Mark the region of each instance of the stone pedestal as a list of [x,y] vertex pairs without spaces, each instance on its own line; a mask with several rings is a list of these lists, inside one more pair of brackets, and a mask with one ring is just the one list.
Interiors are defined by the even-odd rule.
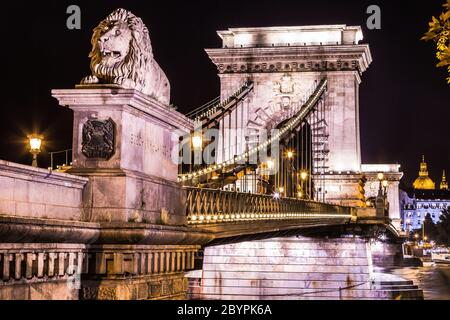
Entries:
[[170,225],[185,225],[185,194],[176,182],[178,171],[178,145],[179,137],[191,131],[193,126],[191,121],[173,109],[137,91],[106,86],[94,87],[80,86],[76,89],[68,90],[53,90],[52,93],[62,106],[67,106],[74,111],[73,166],[69,173],[89,177],[89,185],[85,188],[84,201],[85,220],[103,222],[141,222]]
[[[326,193],[325,196],[325,202],[331,203],[339,205],[348,206],[358,207],[363,204],[362,199],[363,194],[361,192],[359,188],[359,182],[363,175],[361,174],[352,174],[350,173],[342,174],[335,173],[337,174],[328,174],[320,176],[314,176],[314,181],[319,186],[324,184]],[[319,201],[323,201],[320,198]]]

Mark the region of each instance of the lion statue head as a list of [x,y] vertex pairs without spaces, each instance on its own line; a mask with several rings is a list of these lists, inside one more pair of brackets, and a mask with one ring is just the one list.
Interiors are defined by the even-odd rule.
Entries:
[[89,55],[91,62],[90,66],[92,75],[87,77],[82,80],[81,84],[114,84],[126,88],[135,89],[144,93],[165,104],[169,104],[170,100],[170,84],[165,74],[154,59],[148,30],[141,19],[125,9],[118,9],[113,12],[96,27],[93,31],[93,35],[91,40],[92,50]]

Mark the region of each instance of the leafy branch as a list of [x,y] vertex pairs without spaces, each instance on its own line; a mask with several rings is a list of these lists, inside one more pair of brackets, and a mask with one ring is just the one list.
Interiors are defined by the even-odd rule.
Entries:
[[[446,67],[450,75],[450,71],[450,8],[450,0],[448,0],[443,6],[447,11],[440,14],[439,19],[433,16],[432,20],[429,24],[429,31],[420,39],[426,41],[434,41],[437,47],[437,51],[436,56],[439,61],[436,67]],[[450,85],[450,76],[447,80]]]

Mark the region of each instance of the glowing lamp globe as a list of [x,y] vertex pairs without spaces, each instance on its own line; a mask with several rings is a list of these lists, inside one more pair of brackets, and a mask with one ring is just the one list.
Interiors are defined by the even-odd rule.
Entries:
[[192,138],[192,144],[194,148],[194,149],[198,150],[202,149],[203,141],[202,136],[200,135],[194,135]]
[[304,171],[302,172],[301,173],[301,178],[302,180],[306,180],[308,176],[308,173]]
[[33,156],[32,165],[34,167],[38,167],[37,158],[37,156],[41,151],[43,136],[35,134],[27,135],[30,152]]
[[29,142],[30,150],[32,153],[40,153],[42,144],[42,140],[43,140],[42,136],[38,135],[29,135],[28,138]]

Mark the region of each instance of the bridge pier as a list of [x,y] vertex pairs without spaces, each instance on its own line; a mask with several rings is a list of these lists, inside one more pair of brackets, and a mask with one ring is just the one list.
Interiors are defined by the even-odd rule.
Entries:
[[357,237],[349,237],[336,239],[291,237],[224,245],[205,248],[204,261],[201,284],[201,299],[260,300],[276,300],[329,299],[333,300],[372,299],[392,299],[390,293],[374,289],[374,277],[370,244],[369,240]]

